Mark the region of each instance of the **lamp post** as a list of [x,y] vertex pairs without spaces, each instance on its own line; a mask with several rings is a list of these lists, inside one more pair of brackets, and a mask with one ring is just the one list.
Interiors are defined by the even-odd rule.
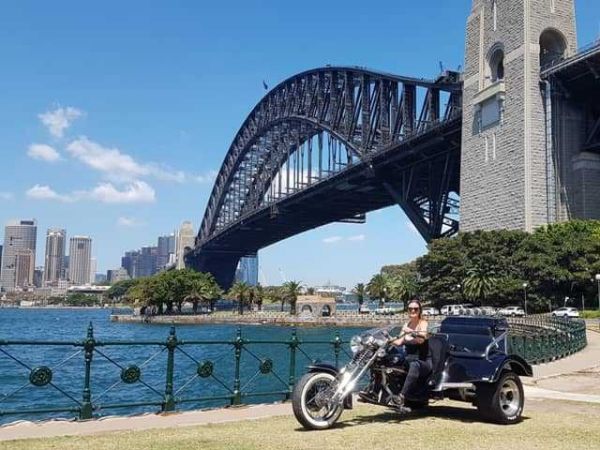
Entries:
[[598,290],[598,308],[600,311],[600,274],[596,274],[595,276],[596,282],[597,280]]
[[527,291],[528,283],[526,282],[524,282],[522,286],[524,290],[524,307],[525,315],[527,315]]
[[567,303],[570,299],[570,297],[566,296],[564,299],[564,305],[566,308],[567,304]]

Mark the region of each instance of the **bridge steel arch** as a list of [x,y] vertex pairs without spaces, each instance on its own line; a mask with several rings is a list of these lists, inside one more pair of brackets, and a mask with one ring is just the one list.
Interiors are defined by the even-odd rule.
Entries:
[[[433,81],[399,76],[357,67],[326,67],[302,72],[276,85],[251,111],[234,138],[215,181],[193,249],[186,256],[186,264],[199,270],[212,272],[223,287],[230,286],[239,257],[254,253],[264,246],[306,230],[337,220],[361,221],[366,212],[396,203],[401,206],[425,240],[455,233],[458,229],[458,184],[462,87],[458,73],[446,72]],[[350,194],[357,204],[343,208],[334,208],[337,212],[314,212],[314,202],[326,203],[344,195],[339,192]],[[290,219],[284,230],[277,229],[277,220],[285,222],[285,215]],[[312,217],[294,217],[303,210]]]

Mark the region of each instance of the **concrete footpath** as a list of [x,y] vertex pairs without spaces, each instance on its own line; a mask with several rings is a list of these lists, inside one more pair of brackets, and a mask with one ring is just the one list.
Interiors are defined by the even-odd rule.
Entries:
[[[193,411],[162,414],[151,414],[129,417],[109,417],[86,421],[66,421],[58,420],[39,422],[18,422],[0,427],[0,441],[19,439],[52,437],[68,435],[72,436],[123,431],[134,431],[214,424],[244,420],[253,420],[277,416],[291,415],[292,411],[290,403],[281,404],[256,405],[200,411]],[[573,401],[600,404],[600,390],[593,388],[600,385],[600,332],[588,332],[588,346],[582,351],[562,360],[534,367],[534,378],[525,379],[525,398]],[[588,385],[577,380],[578,376],[592,377]]]

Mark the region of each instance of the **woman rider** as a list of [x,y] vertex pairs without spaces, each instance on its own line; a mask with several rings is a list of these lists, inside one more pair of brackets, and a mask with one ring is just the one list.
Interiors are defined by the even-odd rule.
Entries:
[[408,305],[408,309],[409,319],[402,329],[401,337],[391,343],[397,346],[405,345],[406,360],[409,364],[409,368],[406,379],[400,394],[394,397],[394,402],[401,411],[411,411],[404,406],[406,398],[411,398],[418,389],[418,379],[427,377],[432,371],[432,366],[431,359],[428,355],[428,321],[422,318],[422,304],[417,300],[411,300]]

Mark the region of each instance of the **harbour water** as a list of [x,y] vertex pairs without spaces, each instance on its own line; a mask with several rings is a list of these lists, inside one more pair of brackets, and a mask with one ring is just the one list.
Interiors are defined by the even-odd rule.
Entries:
[[[89,322],[93,324],[94,338],[101,343],[121,343],[117,345],[99,346],[93,356],[91,375],[91,399],[95,408],[94,415],[129,414],[160,410],[160,406],[152,405],[116,408],[110,405],[139,402],[161,402],[165,390],[166,356],[165,346],[152,343],[166,342],[171,325],[123,324],[109,322],[109,309],[58,309],[2,308],[0,312],[0,341],[42,341],[82,342],[85,338]],[[41,419],[51,417],[76,417],[76,413],[69,411],[55,413],[6,415],[5,411],[62,407],[77,408],[82,400],[85,361],[82,347],[67,345],[42,346],[31,343],[24,345],[8,345],[4,342],[0,347],[0,424],[22,419]],[[235,368],[234,346],[230,343],[216,343],[235,340],[237,325],[176,326],[176,334],[179,341],[211,341],[211,344],[184,344],[175,352],[174,373],[174,394],[179,399],[195,399],[230,395],[234,386]],[[246,345],[240,357],[240,388],[243,393],[258,394],[286,390],[290,375],[289,345],[268,343]],[[300,345],[298,350],[295,376],[300,376],[312,359],[334,360],[334,349],[330,343]],[[242,326],[241,330],[243,338],[253,341],[288,341],[293,328],[277,326]],[[336,330],[324,328],[302,328],[297,330],[299,341],[332,341]],[[31,370],[45,366],[52,370],[52,382],[42,386],[36,386],[30,382]],[[229,404],[226,399],[183,402],[176,409],[205,408]],[[141,375],[139,381],[130,384],[123,382],[121,375],[124,369],[134,365],[138,367]],[[250,403],[281,400],[283,395],[249,395],[242,398],[243,403]],[[205,378],[198,375],[198,367],[208,360],[212,363],[213,373]],[[341,340],[347,340],[360,329],[356,328],[339,329]],[[267,359],[271,360],[273,368],[268,374],[260,372],[260,362]],[[339,353],[340,362],[348,357],[344,350]],[[143,341],[149,344],[131,345],[126,343]]]

